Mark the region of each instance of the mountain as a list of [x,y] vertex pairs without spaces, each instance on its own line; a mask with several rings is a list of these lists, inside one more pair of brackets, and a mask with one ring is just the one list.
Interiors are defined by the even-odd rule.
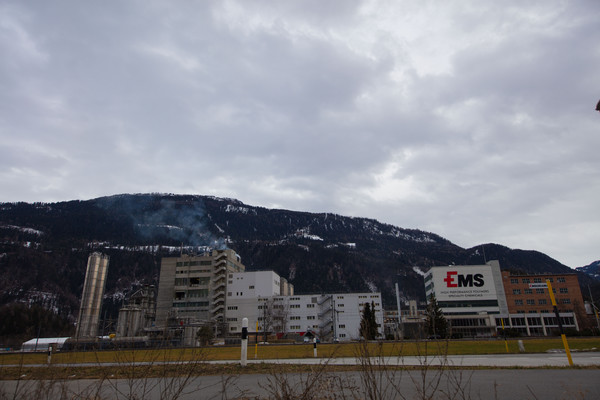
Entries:
[[[574,272],[570,268],[537,251],[515,250],[496,244],[487,244],[464,249],[433,233],[402,228],[365,218],[356,218],[327,213],[311,213],[251,206],[234,199],[194,195],[141,194],[125,194],[88,200],[51,203],[0,203],[0,305],[16,302],[36,303],[72,319],[76,315],[85,273],[87,257],[93,251],[102,251],[110,256],[104,310],[105,316],[114,318],[127,293],[145,283],[154,284],[158,282],[161,257],[187,252],[198,252],[210,247],[230,247],[240,254],[248,270],[272,269],[293,283],[297,293],[311,293],[379,290],[383,293],[384,306],[394,306],[394,282],[399,281],[402,297],[424,299],[422,272],[433,265],[482,264],[487,260],[498,259],[502,268],[530,273],[553,272]],[[592,281],[582,273],[580,279],[584,285]]]
[[600,260],[598,260],[586,266],[576,268],[577,271],[585,274],[598,281],[600,281]]

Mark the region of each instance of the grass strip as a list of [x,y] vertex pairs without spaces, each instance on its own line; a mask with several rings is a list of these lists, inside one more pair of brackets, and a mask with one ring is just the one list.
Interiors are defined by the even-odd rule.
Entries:
[[[127,349],[120,350],[54,353],[52,357],[52,364],[91,364],[114,363],[129,365],[142,362],[149,363],[191,361],[240,360],[240,347],[203,347],[197,348],[150,349],[131,350]],[[367,351],[372,355],[383,356],[453,355],[476,355],[507,354],[504,340],[452,340],[450,341],[413,341],[368,343]],[[248,359],[267,360],[272,359],[313,358],[313,345],[300,344],[290,345],[271,345],[259,345],[256,354],[253,345],[248,346]],[[318,356],[325,359],[333,357],[355,357],[364,350],[359,343],[345,343],[341,344],[318,344]],[[47,364],[47,353],[12,353],[0,355],[0,365],[14,365]],[[522,339],[527,353],[542,353],[553,349],[560,350],[564,348],[560,338],[545,338],[541,339]],[[568,338],[571,351],[600,351],[600,338]],[[517,340],[508,340],[509,353],[514,354],[519,353]]]

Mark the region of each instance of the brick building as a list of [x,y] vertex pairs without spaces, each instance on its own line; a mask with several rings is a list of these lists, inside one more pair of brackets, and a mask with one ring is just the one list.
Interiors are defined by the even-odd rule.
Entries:
[[574,312],[584,315],[585,311],[581,292],[577,276],[576,274],[513,275],[508,271],[502,271],[502,277],[509,313],[513,314],[538,313],[553,313],[553,308],[550,299],[547,287],[534,287],[540,284],[545,285],[547,279],[551,283],[559,312]]
[[509,311],[509,318],[504,319],[505,326],[531,336],[556,334],[558,330],[558,324],[547,288],[546,281],[550,281],[563,327],[579,330],[589,324],[578,279],[576,274],[515,275],[507,271],[502,271],[502,278]]

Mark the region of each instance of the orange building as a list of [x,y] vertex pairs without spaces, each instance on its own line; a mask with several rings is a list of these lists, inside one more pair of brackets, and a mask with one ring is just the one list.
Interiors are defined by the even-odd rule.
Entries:
[[512,274],[508,271],[502,271],[502,279],[509,312],[510,320],[505,321],[505,325],[531,335],[549,334],[546,329],[557,325],[552,303],[547,289],[546,280],[550,281],[555,297],[563,326],[573,326],[578,330],[586,316],[583,299],[576,274],[552,274],[530,275],[518,275]]

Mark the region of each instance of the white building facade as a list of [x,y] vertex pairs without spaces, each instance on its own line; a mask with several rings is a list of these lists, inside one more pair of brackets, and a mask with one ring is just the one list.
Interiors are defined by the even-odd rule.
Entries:
[[360,338],[360,323],[365,303],[369,303],[373,307],[378,327],[378,336],[383,337],[383,312],[380,293],[338,293],[334,294],[306,295],[280,296],[276,295],[261,297],[232,298],[228,300],[227,319],[231,335],[241,332],[242,318],[249,318],[249,334],[268,335],[303,337],[317,337],[321,340],[326,341],[338,340],[343,341],[356,340]]
[[508,314],[508,308],[500,268],[498,261],[491,261],[484,265],[443,266],[439,267],[432,267],[426,274],[424,279],[427,299],[434,294],[439,305],[445,315],[502,314]]

